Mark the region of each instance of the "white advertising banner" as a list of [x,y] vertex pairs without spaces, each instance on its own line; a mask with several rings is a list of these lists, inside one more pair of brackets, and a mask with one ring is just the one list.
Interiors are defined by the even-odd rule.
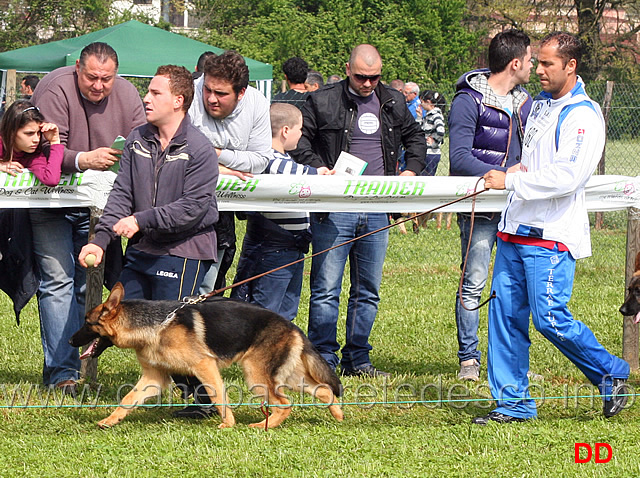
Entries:
[[[334,211],[357,212],[423,212],[460,198],[473,192],[478,178],[466,177],[451,177],[329,176],[257,175],[245,182],[233,176],[220,176],[217,186],[217,197],[220,210],[241,211],[300,211],[319,212]],[[0,208],[63,207],[94,206],[103,210],[115,177],[115,173],[91,171],[63,175],[58,186],[50,187],[40,184],[33,174],[26,170],[15,177],[0,172]],[[591,177],[586,188],[587,206],[590,211],[609,211],[633,207],[640,208],[640,177],[602,175]],[[476,211],[502,211],[508,192],[491,190],[477,195]],[[447,212],[468,212],[471,208],[471,199],[466,199],[441,210]],[[482,181],[477,188],[483,189]]]

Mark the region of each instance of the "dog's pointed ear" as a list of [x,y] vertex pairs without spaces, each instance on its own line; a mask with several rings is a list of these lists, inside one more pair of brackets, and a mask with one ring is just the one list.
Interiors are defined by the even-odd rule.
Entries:
[[107,300],[104,304],[108,309],[113,309],[117,307],[124,298],[124,290],[123,285],[118,281],[113,287],[109,296]]

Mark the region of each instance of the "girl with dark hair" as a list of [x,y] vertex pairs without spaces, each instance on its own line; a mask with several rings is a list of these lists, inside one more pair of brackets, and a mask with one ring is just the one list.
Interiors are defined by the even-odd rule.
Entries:
[[4,114],[0,123],[0,171],[15,176],[25,168],[30,169],[42,183],[48,186],[56,186],[60,181],[64,147],[60,142],[58,128],[55,124],[45,122],[43,117],[38,108],[28,101],[20,100],[11,104]]

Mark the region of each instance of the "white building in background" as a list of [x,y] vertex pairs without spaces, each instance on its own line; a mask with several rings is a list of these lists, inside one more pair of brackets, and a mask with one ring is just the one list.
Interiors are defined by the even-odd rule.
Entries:
[[[146,16],[153,22],[157,22],[161,19],[171,24],[171,31],[175,32],[179,32],[189,36],[189,30],[195,30],[200,27],[201,22],[197,17],[190,13],[193,9],[193,5],[187,0],[115,0],[111,5],[112,12],[121,13],[130,12],[133,14],[140,14]],[[271,99],[272,79],[260,80],[253,81],[257,89],[270,101]]]
[[134,14],[141,14],[146,16],[153,21],[157,23],[161,19],[169,23],[178,30],[184,29],[185,30],[198,28],[201,22],[189,12],[193,9],[191,3],[187,0],[114,0],[111,7],[113,11],[120,12],[124,12],[129,11]]

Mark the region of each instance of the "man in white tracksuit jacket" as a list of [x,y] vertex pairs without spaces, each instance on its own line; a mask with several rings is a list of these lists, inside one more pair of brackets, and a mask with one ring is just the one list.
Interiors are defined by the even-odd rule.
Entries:
[[603,413],[607,418],[616,415],[627,402],[625,381],[629,375],[629,364],[606,351],[586,325],[574,319],[567,307],[572,291],[576,260],[591,256],[590,229],[585,202],[584,187],[598,164],[604,147],[605,135],[604,121],[598,104],[589,99],[584,90],[584,84],[576,72],[581,56],[581,45],[578,39],[568,33],[553,33],[542,39],[537,70],[544,91],[535,99],[527,123],[523,145],[522,163],[504,172],[494,170],[485,175],[485,187],[510,190],[498,230],[498,245],[491,288],[498,294],[489,307],[488,375],[492,395],[498,407],[486,416],[473,418],[473,423],[483,425],[491,421],[502,423],[517,422],[537,417],[536,405],[528,391],[529,349],[529,315],[531,315],[535,328],[569,358],[604,395]]

